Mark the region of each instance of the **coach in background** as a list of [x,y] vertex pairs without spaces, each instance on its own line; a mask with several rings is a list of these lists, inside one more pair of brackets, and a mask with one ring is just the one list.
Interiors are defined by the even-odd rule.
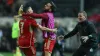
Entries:
[[[87,13],[84,11],[82,11],[78,13],[78,19],[79,21],[75,28],[70,32],[66,35],[65,34],[64,39],[66,39],[73,36],[74,35],[78,33],[79,33],[81,42],[81,44],[77,51],[72,55],[74,56],[94,56],[97,45],[97,41],[96,32],[94,24],[93,24],[87,20]],[[58,37],[60,38],[58,39],[62,39],[60,37],[63,37],[61,36]],[[91,54],[92,52],[92,55]]]

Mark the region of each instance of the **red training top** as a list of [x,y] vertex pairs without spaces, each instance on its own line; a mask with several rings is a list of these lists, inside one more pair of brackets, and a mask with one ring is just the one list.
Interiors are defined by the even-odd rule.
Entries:
[[26,16],[21,16],[25,19],[20,20],[19,24],[20,32],[20,36],[18,40],[18,43],[19,47],[25,48],[29,47],[34,44],[34,34],[35,36],[34,28],[38,28],[38,26],[35,20],[33,19],[29,19],[32,17]]

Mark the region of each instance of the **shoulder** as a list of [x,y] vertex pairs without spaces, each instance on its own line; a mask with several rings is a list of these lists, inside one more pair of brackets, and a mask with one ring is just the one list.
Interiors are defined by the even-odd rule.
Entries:
[[76,25],[76,26],[80,26],[80,22],[79,21]]
[[90,21],[88,21],[89,26],[90,25],[95,25]]
[[88,26],[91,27],[95,28],[95,26],[92,22],[88,21]]
[[35,19],[31,19],[30,22],[32,23],[36,23],[36,20]]

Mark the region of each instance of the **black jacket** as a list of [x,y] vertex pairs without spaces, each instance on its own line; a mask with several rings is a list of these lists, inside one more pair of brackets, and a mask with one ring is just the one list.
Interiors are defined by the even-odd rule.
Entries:
[[82,22],[79,22],[73,30],[66,35],[65,34],[64,39],[68,38],[78,33],[79,33],[80,36],[88,36],[90,41],[95,42],[96,42],[96,30],[94,24],[93,24],[87,20],[86,20]]

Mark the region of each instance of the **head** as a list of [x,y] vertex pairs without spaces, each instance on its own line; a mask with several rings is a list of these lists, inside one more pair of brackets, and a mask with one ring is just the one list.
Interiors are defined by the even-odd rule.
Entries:
[[32,7],[29,6],[28,8],[27,6],[23,8],[23,11],[26,13],[33,13],[33,11]]
[[55,23],[55,28],[58,28],[60,26],[59,21],[60,20],[56,20]]
[[56,7],[54,3],[52,2],[48,2],[50,3],[46,3],[44,7],[44,11],[47,11],[54,12]]
[[19,19],[17,15],[15,15],[14,18],[14,22],[18,22],[20,18]]
[[85,20],[86,20],[87,16],[87,13],[84,11],[82,11],[78,13],[78,18],[79,22],[81,22]]

